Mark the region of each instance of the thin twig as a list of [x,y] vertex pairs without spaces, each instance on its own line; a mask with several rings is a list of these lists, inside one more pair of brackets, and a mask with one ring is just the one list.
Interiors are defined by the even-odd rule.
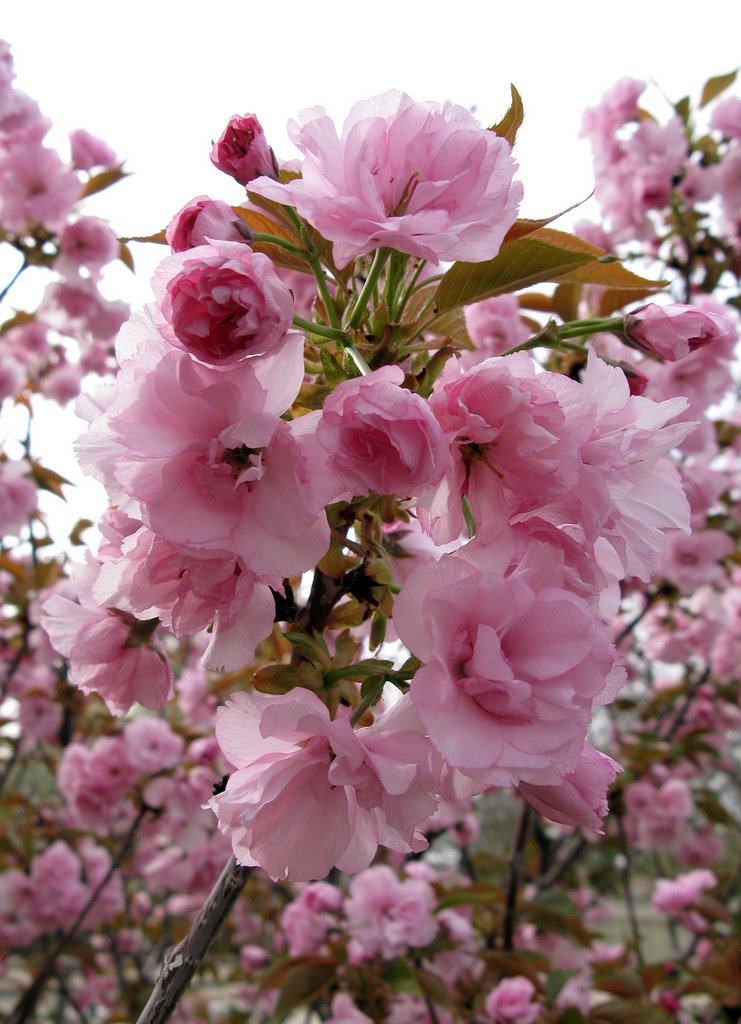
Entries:
[[151,809],[145,805],[141,809],[128,831],[120,848],[105,874],[93,891],[68,930],[64,932],[45,959],[30,985],[19,999],[7,1019],[6,1024],[22,1024],[33,1019],[33,1014],[37,1003],[43,992],[49,978],[55,973],[56,961],[77,933],[84,920],[117,869],[127,855],[133,843],[136,832],[143,818]]
[[529,830],[531,808],[529,804],[523,801],[520,811],[515,833],[513,840],[513,845],[509,860],[509,874],[502,931],[503,939],[503,948],[508,951],[513,950],[516,925],[518,891],[520,887],[525,848]]
[[233,856],[226,865],[214,888],[201,909],[188,934],[172,951],[166,959],[151,995],[138,1020],[138,1024],[163,1024],[171,1017],[182,995],[198,969],[220,928],[243,889],[251,868],[238,866]]
[[623,858],[623,865],[621,871],[621,876],[627,912],[633,940],[634,950],[639,968],[643,969],[645,965],[642,947],[642,938],[638,922],[631,881],[631,864],[630,853],[623,823],[622,816],[618,814],[616,818],[621,851]]

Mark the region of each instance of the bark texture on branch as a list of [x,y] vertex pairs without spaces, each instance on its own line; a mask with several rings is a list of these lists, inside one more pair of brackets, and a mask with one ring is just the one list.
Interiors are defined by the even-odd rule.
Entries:
[[238,866],[233,856],[226,865],[211,893],[201,909],[187,936],[174,948],[166,959],[152,993],[138,1020],[138,1024],[164,1024],[171,1016],[185,990],[198,969],[220,928],[243,889],[251,868]]

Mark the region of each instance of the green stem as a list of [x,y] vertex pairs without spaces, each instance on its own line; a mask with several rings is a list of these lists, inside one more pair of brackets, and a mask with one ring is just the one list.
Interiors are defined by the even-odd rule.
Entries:
[[336,310],[334,302],[328,288],[326,277],[318,259],[315,255],[310,261],[311,268],[316,280],[318,291],[329,320],[332,327],[339,330],[341,329],[341,322]]
[[293,318],[293,325],[298,328],[307,332],[339,342],[344,347],[348,347],[350,344],[348,337],[343,331],[310,321],[296,314]]
[[260,232],[252,232],[252,242],[275,245],[290,253],[308,260],[309,255],[305,249],[279,236],[268,233]]
[[381,247],[376,253],[365,283],[354,307],[349,317],[346,325],[349,330],[356,330],[360,325],[366,312],[370,300],[373,295],[381,273],[389,257],[390,250]]
[[558,334],[560,338],[568,338],[585,336],[599,332],[617,332],[622,333],[624,326],[624,317],[605,320],[579,321],[568,323],[558,327]]

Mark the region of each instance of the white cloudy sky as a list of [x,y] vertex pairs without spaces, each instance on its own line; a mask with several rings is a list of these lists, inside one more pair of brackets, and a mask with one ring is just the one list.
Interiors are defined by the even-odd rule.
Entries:
[[[578,137],[581,112],[618,78],[627,75],[655,82],[651,108],[664,115],[669,103],[688,92],[696,98],[706,78],[732,69],[740,63],[741,7],[737,0],[675,1],[671,4],[648,0],[520,0],[517,4],[493,0],[335,1],[212,0],[207,4],[181,0],[108,0],[5,0],[0,32],[13,46],[19,86],[36,98],[58,129],[52,140],[63,146],[63,132],[81,126],[106,139],[125,161],[133,176],[101,197],[89,212],[107,216],[122,235],[156,232],[189,198],[203,193],[237,203],[240,188],[210,165],[209,146],[233,113],[256,112],[279,156],[294,155],[285,133],[286,120],[304,107],[322,104],[340,121],[354,101],[394,87],[418,99],[450,100],[475,109],[483,123],[500,119],[509,102],[509,83],[516,83],[527,112],[516,150],[525,187],[524,216],[547,216],[587,196],[593,187],[588,145]],[[108,291],[137,304],[147,299],[146,273],[138,286],[123,268],[108,282]],[[67,465],[70,428],[55,423],[55,452],[45,453],[51,465]],[[149,268],[155,253],[135,253],[140,267]]]

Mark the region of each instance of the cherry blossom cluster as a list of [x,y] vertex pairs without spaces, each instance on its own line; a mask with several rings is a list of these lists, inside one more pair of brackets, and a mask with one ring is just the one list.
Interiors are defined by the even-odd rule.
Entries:
[[[638,111],[639,84],[620,82],[587,117],[605,223],[573,236],[518,217],[523,193],[513,156],[519,96],[502,122],[487,130],[466,110],[390,92],[354,105],[341,130],[317,107],[289,127],[302,159],[282,164],[253,113],[231,118],[210,160],[240,186],[233,205],[198,195],[171,219],[150,305],[130,318],[99,294],[101,268],[123,251],[107,224],[78,215],[76,201],[122,174],[108,146],[78,131],[69,164],[42,145],[48,124],[16,88],[5,47],[0,145],[0,226],[23,263],[57,273],[34,315],[9,318],[0,332],[8,400],[23,404],[71,365],[76,389],[84,371],[108,372],[114,334],[118,374],[85,390],[76,408],[87,423],[77,456],[110,494],[97,552],[72,565],[45,553],[36,512],[36,485],[60,489],[51,470],[11,457],[0,460],[4,620],[0,790],[7,786],[7,852],[0,863],[0,932],[20,1024],[55,992],[63,1020],[137,1018],[166,949],[184,937],[182,919],[215,895],[230,851],[249,880],[213,953],[219,996],[194,989],[174,1012],[184,1021],[282,1019],[302,1004],[329,1024],[583,1023],[601,1002],[605,1021],[628,1011],[695,1024],[733,1001],[733,875],[723,860],[735,819],[729,780],[737,765],[739,630],[739,422],[732,398],[738,319],[724,299],[739,284],[732,255],[739,203],[730,181],[738,141],[736,99],[714,101],[706,138],[683,107],[665,126]],[[635,908],[637,893],[667,927],[672,965],[648,964]],[[646,244],[653,276],[642,278],[607,253],[634,238]],[[609,918],[624,899],[628,931]],[[659,275],[673,280],[673,295],[657,296]],[[527,256],[528,279],[511,275]]]

